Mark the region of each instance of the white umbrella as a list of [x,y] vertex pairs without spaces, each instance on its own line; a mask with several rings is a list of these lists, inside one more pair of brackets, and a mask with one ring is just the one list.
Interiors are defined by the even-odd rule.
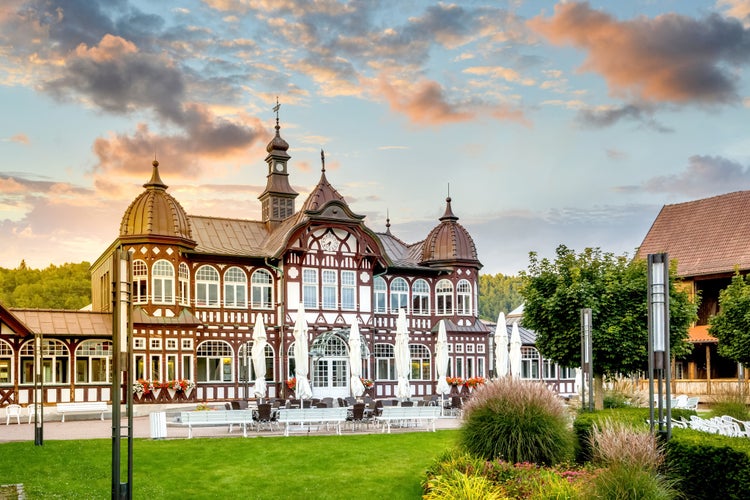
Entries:
[[256,321],[253,332],[253,344],[251,354],[256,377],[255,384],[254,393],[257,398],[265,398],[267,388],[265,379],[266,371],[265,348],[267,344],[267,337],[263,319],[261,314],[256,314]]
[[356,318],[351,325],[349,336],[349,346],[350,374],[351,376],[350,387],[352,394],[355,398],[362,396],[365,390],[364,386],[360,378],[362,369],[361,346],[361,338]]
[[521,378],[521,346],[522,344],[517,321],[512,324],[512,329],[510,341],[510,352],[509,356],[510,366],[510,373],[513,378]]
[[396,397],[402,400],[410,399],[411,393],[411,388],[409,382],[409,376],[411,369],[411,359],[409,347],[409,339],[408,326],[406,318],[405,309],[400,309],[396,324],[395,353],[394,351],[398,383],[397,384]]
[[439,324],[435,356],[438,380],[436,389],[437,393],[441,394],[441,414],[444,407],[442,403],[442,398],[445,394],[450,392],[450,386],[447,382],[446,377],[449,359],[447,336],[445,324],[445,320],[441,320]]
[[308,378],[309,369],[308,368],[308,356],[309,351],[307,334],[308,330],[308,326],[305,317],[304,305],[300,303],[293,333],[295,339],[294,356],[295,362],[296,394],[299,399],[308,399],[312,397],[312,392]]
[[509,370],[509,362],[507,326],[505,315],[501,310],[498,317],[497,324],[494,336],[495,344],[495,361],[496,365],[495,369],[497,378],[503,377],[507,375]]

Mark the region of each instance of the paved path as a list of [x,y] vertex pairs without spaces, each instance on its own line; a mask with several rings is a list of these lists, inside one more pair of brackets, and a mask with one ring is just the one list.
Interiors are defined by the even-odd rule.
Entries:
[[[112,439],[112,422],[109,417],[104,420],[94,419],[80,415],[74,415],[66,416],[66,422],[61,423],[55,413],[48,417],[56,420],[44,421],[43,432],[43,440],[88,439]],[[27,424],[27,417],[21,419],[21,425],[17,424],[13,420],[9,425],[5,425],[5,417],[3,412],[0,421],[0,443],[12,441],[27,441],[34,442],[34,423]],[[193,429],[193,438],[210,437],[242,437],[242,430],[235,426],[233,433],[229,433],[226,426],[219,427],[202,427]],[[133,418],[133,434],[135,438],[151,438],[151,430],[150,419],[149,415],[140,415]],[[460,424],[460,419],[451,417],[438,418],[436,425],[436,429],[451,429],[458,428]],[[167,439],[187,438],[188,429],[183,427],[167,426]],[[248,431],[248,437],[263,436],[283,436],[283,428],[276,430]],[[373,426],[362,426],[358,429],[353,431],[344,425],[343,434],[350,434],[363,432],[380,433],[380,429]],[[122,420],[122,433],[126,434],[127,420]],[[331,434],[332,432],[314,432],[311,434]],[[392,432],[402,432],[405,431],[393,427]],[[299,435],[307,435],[293,432],[290,436]],[[418,432],[424,432],[424,428],[420,428]]]

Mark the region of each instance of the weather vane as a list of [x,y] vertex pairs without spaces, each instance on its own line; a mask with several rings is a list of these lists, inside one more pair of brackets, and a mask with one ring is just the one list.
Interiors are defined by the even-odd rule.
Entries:
[[276,114],[276,119],[278,125],[279,117],[279,110],[281,105],[280,104],[277,95],[276,100],[276,105],[272,108],[273,110]]

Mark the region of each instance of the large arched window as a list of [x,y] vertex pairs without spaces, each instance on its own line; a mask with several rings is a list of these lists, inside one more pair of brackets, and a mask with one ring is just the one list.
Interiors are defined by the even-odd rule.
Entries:
[[148,278],[148,271],[146,263],[141,260],[135,260],[132,265],[133,293],[133,303],[138,304],[145,304],[148,300],[148,292],[147,288]]
[[224,274],[224,301],[225,307],[232,308],[247,308],[247,277],[244,271],[238,267],[230,267]]
[[391,312],[396,313],[402,308],[408,310],[408,298],[409,286],[405,279],[401,278],[396,278],[391,282],[390,289],[390,296]]
[[439,315],[453,315],[453,285],[449,280],[443,279],[438,282],[436,286],[436,313]]
[[216,340],[209,340],[202,343],[198,346],[197,355],[197,381],[202,382],[232,382],[233,351],[231,347],[227,342]]
[[392,344],[380,343],[374,344],[375,370],[375,380],[396,380],[395,359],[395,354],[394,347]]
[[[60,341],[52,339],[42,339],[42,346],[43,368],[43,379],[45,384],[66,384],[70,382],[69,373],[69,366],[70,354],[67,346]],[[35,356],[34,339],[23,345],[20,352],[21,374],[21,384],[34,384],[34,364]]]
[[430,312],[430,291],[428,283],[423,279],[417,279],[412,286],[412,312],[417,315],[428,315]]
[[152,268],[152,280],[153,304],[174,304],[174,268],[172,264],[165,260],[160,260],[155,262]]
[[219,304],[219,274],[217,270],[210,266],[204,265],[197,270],[195,279],[196,294],[196,306],[211,307],[217,307]]
[[252,274],[251,281],[252,290],[251,295],[251,304],[253,309],[270,309],[273,305],[273,279],[271,273],[263,269],[259,269]]
[[387,303],[386,299],[387,291],[387,285],[385,281],[382,277],[376,277],[374,280],[374,313],[385,313]]
[[0,384],[11,384],[14,382],[13,377],[13,351],[11,347],[7,342],[0,340]]
[[86,340],[79,345],[75,353],[75,371],[76,383],[109,383],[111,379],[112,342],[107,340]]
[[181,305],[190,305],[190,293],[189,289],[190,277],[190,272],[187,264],[183,262],[184,263],[180,263],[178,271],[179,275],[179,300]]
[[431,380],[431,358],[429,350],[425,345],[419,344],[410,344],[409,346],[411,358],[411,380]]
[[[244,381],[246,380],[251,383],[256,379],[256,368],[252,360],[252,348],[255,340],[251,340],[240,346],[239,353],[239,361],[240,371],[239,380]],[[264,349],[265,359],[265,381],[274,381],[274,352],[272,347],[267,343]]]
[[472,311],[472,287],[468,280],[463,279],[458,282],[456,289],[456,313],[460,315],[470,315]]

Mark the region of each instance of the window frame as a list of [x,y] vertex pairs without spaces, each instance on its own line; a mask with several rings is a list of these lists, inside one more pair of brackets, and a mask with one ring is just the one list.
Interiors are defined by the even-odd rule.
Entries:
[[[220,288],[220,274],[217,269],[210,265],[206,264],[199,267],[195,274],[195,306],[204,308],[209,307],[219,307],[221,303]],[[213,291],[215,298],[211,297]],[[211,276],[205,276],[210,273]]]
[[389,286],[390,300],[390,307],[391,313],[397,314],[400,309],[405,309],[407,314],[409,314],[409,285],[405,278],[399,277],[395,277],[391,282]]
[[175,273],[173,264],[165,259],[161,259],[153,263],[151,271],[152,304],[165,304],[169,305],[175,303]]
[[265,269],[258,269],[251,274],[251,309],[272,309],[274,300],[273,277],[271,273]]
[[247,275],[244,270],[237,266],[232,266],[225,270],[223,278],[224,303],[224,307],[233,309],[242,308],[247,308]]

